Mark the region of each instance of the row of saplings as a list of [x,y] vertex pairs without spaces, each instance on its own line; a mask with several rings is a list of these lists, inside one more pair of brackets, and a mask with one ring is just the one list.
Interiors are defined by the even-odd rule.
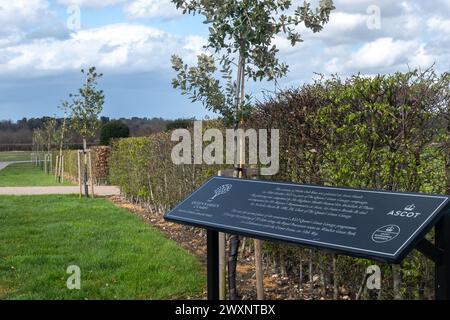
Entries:
[[[99,120],[99,116],[102,111],[105,98],[103,91],[97,88],[98,81],[103,75],[97,72],[96,67],[92,67],[87,70],[81,70],[84,77],[83,86],[73,94],[69,94],[69,99],[62,102],[58,109],[63,113],[63,117],[48,118],[41,128],[36,128],[33,132],[33,151],[31,155],[31,162],[40,167],[48,174],[53,174],[56,182],[63,183],[65,179],[76,180],[80,187],[79,196],[94,196],[94,186],[97,180],[104,177],[106,169],[99,165],[99,169],[94,168],[98,152],[102,160],[104,157],[102,149],[94,153],[89,146],[94,144],[109,145],[111,139],[121,137],[128,137],[130,132],[127,125],[119,121],[109,121],[104,123]],[[66,172],[66,161],[67,149],[77,153],[76,174],[70,171]],[[100,178],[96,179],[95,172],[101,172]]]

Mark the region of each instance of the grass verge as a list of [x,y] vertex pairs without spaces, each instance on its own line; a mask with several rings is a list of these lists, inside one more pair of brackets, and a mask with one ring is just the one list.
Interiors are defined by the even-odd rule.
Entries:
[[[0,299],[163,299],[184,298],[201,295],[205,280],[203,269],[195,258],[182,249],[174,242],[167,239],[157,230],[143,222],[127,210],[115,207],[111,202],[103,199],[79,199],[75,196],[36,196],[28,197],[0,196]],[[65,284],[69,276],[65,270],[72,265],[79,266],[81,271],[81,290],[69,290]]]
[[0,171],[0,187],[11,187],[34,186],[69,186],[74,184],[66,181],[62,184],[56,182],[53,174],[46,174],[39,168],[30,163],[14,163],[16,164],[11,164],[4,169]]

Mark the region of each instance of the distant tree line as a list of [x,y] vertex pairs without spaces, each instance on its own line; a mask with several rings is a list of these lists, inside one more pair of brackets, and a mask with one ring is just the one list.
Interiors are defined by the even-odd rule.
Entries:
[[[0,120],[0,144],[31,144],[32,140],[33,130],[38,129],[42,129],[49,120],[53,118],[50,117],[42,117],[38,118],[24,118],[18,121],[6,120]],[[183,127],[193,120],[189,119],[168,120],[161,118],[134,117],[130,118],[111,119],[108,117],[100,117],[101,127],[106,124],[113,121],[119,121],[127,125],[129,129],[131,137],[137,137],[146,136],[150,134],[160,132],[178,127]],[[72,141],[77,141],[81,142],[81,137],[78,137],[75,132],[69,132],[69,136],[73,137]],[[63,118],[56,118],[57,127],[62,126]],[[100,130],[96,137],[93,142],[98,142],[100,138]]]

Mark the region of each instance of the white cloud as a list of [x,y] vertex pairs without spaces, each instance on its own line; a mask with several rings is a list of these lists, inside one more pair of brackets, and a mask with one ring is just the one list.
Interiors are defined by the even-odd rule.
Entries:
[[126,0],[58,0],[58,3],[64,5],[69,6],[74,5],[82,7],[84,7],[101,8],[122,3],[128,1]]
[[417,41],[394,40],[393,38],[380,38],[376,40],[365,44],[359,49],[353,52],[347,52],[348,58],[340,51],[338,56],[333,57],[325,64],[325,71],[332,73],[342,73],[346,74],[362,72],[365,73],[382,73],[389,69],[395,71],[403,69],[407,66],[412,68],[421,67],[428,67],[434,62],[436,58],[426,50],[426,45]]
[[413,68],[425,68],[430,67],[437,59],[438,58],[427,52],[425,44],[420,44],[419,46],[409,58],[409,65]]
[[203,48],[207,43],[206,39],[202,37],[198,36],[189,36],[187,37],[186,38],[186,43],[183,47],[183,49],[187,50],[196,54],[197,55],[201,54],[203,52]]
[[176,53],[182,55],[187,61],[192,61],[198,52],[198,44],[203,41],[198,37],[177,37],[155,28],[140,25],[128,24],[115,24],[99,28],[79,31],[71,35],[69,39],[62,40],[52,39],[38,39],[29,43],[12,46],[0,50],[0,73],[22,73],[31,75],[36,74],[58,73],[66,71],[75,70],[91,65],[96,65],[101,69],[113,72],[130,72],[160,70],[169,68],[169,61],[171,54]]
[[371,42],[367,43],[357,51],[351,55],[350,64],[359,69],[363,69],[380,67],[391,66],[397,63],[412,49],[416,47],[416,43],[413,41],[401,41],[403,40],[396,41],[391,38],[381,38]]
[[333,74],[336,73],[342,72],[343,68],[343,67],[342,63],[338,57],[333,57],[332,59],[325,64],[325,70],[328,72]]
[[134,0],[125,6],[125,11],[129,17],[133,19],[146,18],[170,18],[180,16],[181,12],[177,10],[175,4],[168,0]]
[[50,14],[48,1],[42,0],[17,0],[13,1],[7,0],[0,0],[0,25],[2,26],[0,33],[5,33],[27,27],[33,27],[41,19],[45,19]]
[[[280,50],[280,59],[290,65],[289,81],[310,80],[314,72],[337,72],[347,75],[361,71],[372,74],[402,70],[408,66],[426,66],[436,61],[440,71],[448,70],[450,58],[448,35],[450,31],[450,22],[444,14],[449,7],[445,0],[436,0],[436,5],[423,1],[399,1],[394,3],[389,0],[335,0],[336,10],[331,13],[330,20],[322,32],[314,34],[301,25],[297,28],[305,41],[294,47],[283,36],[278,36],[272,41]],[[0,24],[0,73],[11,72],[25,72],[29,67],[30,75],[48,72],[61,72],[89,64],[95,64],[116,72],[160,69],[169,70],[168,62],[171,53],[177,52],[190,58],[201,52],[205,39],[198,36],[178,36],[147,26],[125,23],[78,31],[72,35],[51,33],[50,27],[61,31],[65,27],[57,27],[52,17],[53,2],[46,0],[0,0]],[[170,0],[56,0],[60,4],[73,4],[98,8],[94,12],[103,13],[99,8],[111,5],[123,5],[123,10],[130,19],[151,18],[171,18],[181,14]],[[381,29],[370,30],[366,25],[370,15],[366,12],[369,5],[378,5],[381,11]],[[191,28],[190,24],[185,25],[177,22],[176,26],[182,34],[187,34],[185,28]],[[162,21],[159,26],[173,29],[175,24]],[[64,13],[59,18],[60,25],[65,26]],[[301,4],[304,0],[295,0],[295,4]],[[50,21],[43,30],[43,22]]]
[[50,8],[49,2],[45,0],[0,0],[0,29],[0,48],[19,43],[31,37],[54,36],[58,36],[62,34],[66,31],[59,21],[57,20],[56,15]]
[[325,32],[330,32],[335,33],[346,32],[351,31],[357,28],[364,27],[366,26],[369,17],[365,14],[361,14],[341,12],[336,11],[331,14],[329,23],[326,25]]
[[449,34],[450,34],[450,19],[444,19],[440,17],[433,16],[427,20],[427,25],[429,30],[432,31],[436,31],[444,33]]
[[48,9],[49,5],[47,1],[43,0],[16,0],[12,1],[8,0],[0,0],[0,21],[3,23],[10,23],[19,22],[30,19],[34,21],[38,18],[40,14]]

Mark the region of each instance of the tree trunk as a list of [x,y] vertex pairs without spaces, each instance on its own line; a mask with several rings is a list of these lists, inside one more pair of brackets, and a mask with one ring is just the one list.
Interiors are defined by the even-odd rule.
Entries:
[[283,252],[280,252],[279,256],[280,266],[280,273],[282,277],[286,277],[287,275],[286,261],[285,256]]
[[339,286],[337,264],[337,259],[336,254],[332,254],[332,260],[333,278],[333,298],[334,300],[338,300],[339,296]]
[[63,156],[64,138],[64,134],[66,122],[66,118],[64,118],[63,123],[61,130],[60,144],[59,153],[59,162],[60,160],[59,166],[59,170],[57,174],[58,176],[58,182],[62,183],[63,181]]
[[95,197],[94,184],[94,177],[92,163],[92,153],[90,150],[88,154],[89,172],[91,187],[91,195],[93,199]]
[[82,171],[81,167],[82,167],[81,155],[81,151],[79,150],[77,150],[77,157],[78,171],[78,175],[79,193],[79,197],[82,198]]
[[239,300],[240,298],[238,294],[236,283],[236,272],[237,260],[239,244],[240,240],[239,241],[239,236],[235,235],[231,235],[230,238],[230,250],[228,264],[228,270],[229,276],[228,280],[229,284],[229,296],[230,300]]
[[367,285],[367,281],[370,275],[368,273],[364,273],[364,276],[357,294],[355,298],[355,300],[360,300],[363,296],[364,292],[366,291]]
[[400,269],[402,268],[398,265],[392,265],[393,282],[394,298],[396,300],[400,300],[402,299],[401,290],[401,274]]
[[[445,169],[446,175],[446,194],[450,194],[450,141],[446,141],[443,143],[445,143],[444,147],[446,150],[446,165]],[[450,136],[450,115],[447,119],[448,122],[447,127],[447,136]]]
[[83,164],[84,170],[84,183],[85,197],[88,198],[89,196],[88,178],[88,174],[87,147],[87,143],[85,137],[83,140],[83,148],[84,166]]
[[55,181],[58,182],[58,177],[60,162],[60,157],[58,154],[56,157],[55,166],[55,170],[54,174],[55,178]]
[[257,297],[258,300],[264,300],[264,274],[263,270],[262,251],[262,241],[260,240],[254,240],[255,252],[255,257],[256,275]]
[[320,276],[320,283],[322,295],[325,300],[327,297],[327,292],[326,287],[327,289],[327,283],[325,277],[325,273],[322,265],[322,267],[319,268]]
[[[240,241],[238,236],[232,235],[230,238],[230,251],[228,267],[229,279],[229,284],[230,300],[237,300],[239,297],[236,286],[236,270],[238,254],[239,244]],[[236,99],[236,121],[235,125],[237,129],[243,123],[239,117],[240,112],[239,111],[241,104],[242,97],[244,96],[244,73],[245,63],[241,54],[239,61],[237,79],[236,86],[237,84]],[[243,160],[241,154],[243,142],[241,138],[238,143],[238,147],[236,149],[236,165],[239,161],[239,168],[242,169],[243,167]],[[242,178],[242,170],[239,170],[239,178]]]
[[223,233],[219,233],[219,299],[221,300],[225,300],[226,298],[226,235]]
[[302,258],[300,258],[299,265],[299,288],[301,289],[303,285],[303,262]]

